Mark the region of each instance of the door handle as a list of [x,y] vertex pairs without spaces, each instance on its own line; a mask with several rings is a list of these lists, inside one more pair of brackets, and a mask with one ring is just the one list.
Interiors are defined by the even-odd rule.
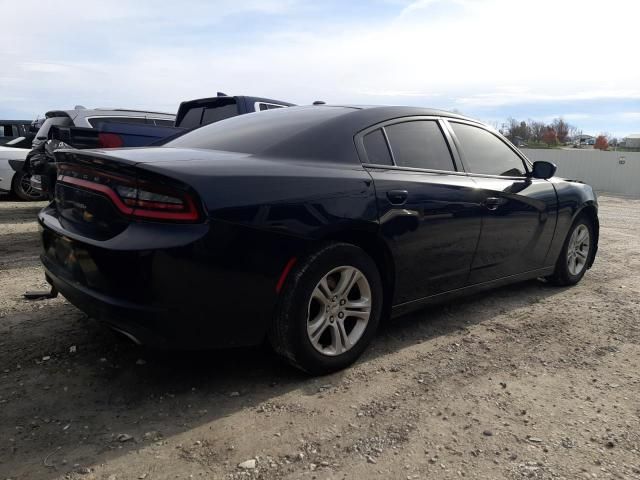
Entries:
[[391,204],[396,205],[403,205],[407,201],[408,195],[408,190],[391,190],[387,192],[387,196]]
[[497,209],[503,204],[506,202],[501,198],[497,197],[487,197],[484,202],[484,206],[489,210],[493,211]]

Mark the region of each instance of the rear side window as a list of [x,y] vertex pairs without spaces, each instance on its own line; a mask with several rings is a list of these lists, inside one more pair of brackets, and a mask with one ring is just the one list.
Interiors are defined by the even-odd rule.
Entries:
[[432,120],[417,120],[390,125],[385,128],[396,165],[407,167],[448,171],[455,171],[454,165],[450,151],[442,132],[437,122]]
[[368,163],[383,165],[394,165],[388,147],[387,142],[381,129],[377,129],[364,136],[363,141]]
[[486,130],[466,124],[451,122],[453,130],[461,145],[465,166],[469,173],[505,176],[524,176],[526,172],[522,159],[517,155],[500,139]]

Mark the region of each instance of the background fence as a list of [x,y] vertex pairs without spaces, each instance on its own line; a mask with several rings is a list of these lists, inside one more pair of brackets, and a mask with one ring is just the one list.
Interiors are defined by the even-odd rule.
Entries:
[[558,176],[582,181],[591,185],[598,191],[628,195],[640,196],[640,152],[623,152],[592,150],[528,149],[521,149],[531,161],[545,160],[555,163],[558,167]]

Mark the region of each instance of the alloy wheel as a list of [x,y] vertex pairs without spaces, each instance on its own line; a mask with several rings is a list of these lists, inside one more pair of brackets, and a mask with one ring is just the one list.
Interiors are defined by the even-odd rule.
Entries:
[[43,198],[43,194],[39,191],[34,188],[31,184],[31,175],[24,173],[19,179],[18,187],[25,199],[35,200],[39,200]]
[[588,258],[590,245],[590,237],[589,230],[586,225],[580,224],[573,232],[570,238],[567,248],[567,265],[569,272],[572,276],[577,276],[583,271],[586,266]]
[[333,269],[320,280],[313,291],[309,301],[307,317],[307,332],[309,340],[315,349],[323,355],[332,356],[337,356],[351,349],[360,340],[366,329],[370,318],[372,302],[371,295],[371,288],[364,274],[356,268],[351,266],[341,266]]

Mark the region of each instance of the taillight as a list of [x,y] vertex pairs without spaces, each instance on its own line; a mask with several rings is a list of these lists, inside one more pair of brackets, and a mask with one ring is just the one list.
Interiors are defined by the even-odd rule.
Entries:
[[140,184],[133,187],[129,185],[115,185],[115,191],[125,205],[133,209],[133,215],[138,217],[160,219],[174,220],[197,221],[199,217],[194,201],[189,194],[172,190],[162,186],[156,186],[150,183],[144,182],[140,182]]
[[108,197],[120,212],[127,216],[136,218],[185,222],[197,222],[201,218],[194,198],[188,193],[162,184],[158,185],[148,181],[140,181],[119,175],[100,172],[74,165],[58,164],[58,181],[102,194]]
[[116,134],[110,133],[98,133],[99,147],[102,148],[119,148],[124,146],[124,142],[121,136]]

